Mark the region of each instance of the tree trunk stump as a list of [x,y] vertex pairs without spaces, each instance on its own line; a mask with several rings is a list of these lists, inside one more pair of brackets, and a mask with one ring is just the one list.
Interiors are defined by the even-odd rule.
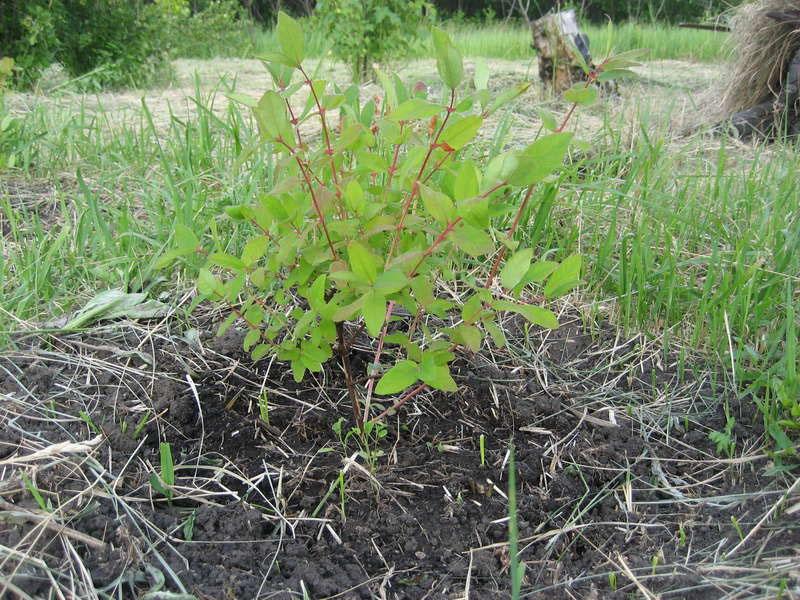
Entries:
[[537,50],[539,59],[539,71],[542,81],[557,93],[561,93],[577,82],[584,81],[587,77],[581,65],[592,65],[587,36],[580,31],[574,9],[549,14],[531,23],[533,39],[533,47]]

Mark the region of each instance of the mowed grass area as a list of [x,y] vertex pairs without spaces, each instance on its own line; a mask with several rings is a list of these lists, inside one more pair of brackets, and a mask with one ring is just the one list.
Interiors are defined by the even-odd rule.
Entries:
[[[592,53],[600,59],[611,52],[617,53],[632,50],[643,50],[643,57],[650,60],[673,59],[696,61],[716,61],[725,59],[729,53],[727,33],[684,29],[661,24],[627,23],[601,25],[588,23],[583,25],[583,31],[589,36]],[[470,23],[447,23],[443,25],[465,56],[518,60],[532,59],[536,56],[531,48],[532,37],[529,29],[524,23],[499,21],[482,24]],[[189,56],[200,58],[212,58],[216,56],[230,56],[249,57],[277,49],[277,42],[273,31],[250,26],[242,29],[241,33],[222,44],[211,42],[185,44]],[[309,27],[307,41],[309,56],[323,56],[329,48],[329,43],[323,35]],[[406,58],[425,58],[433,55],[433,47],[429,36],[425,36]]]
[[[790,146],[742,147],[733,141],[699,135],[676,140],[665,122],[655,127],[613,111],[612,102],[592,110],[604,125],[586,137],[587,147],[575,153],[561,178],[561,192],[553,205],[543,204],[544,194],[535,196],[528,226],[521,232],[536,249],[562,257],[579,250],[585,257],[585,284],[576,300],[592,314],[612,317],[625,330],[643,330],[662,337],[665,349],[676,346],[703,351],[741,389],[755,383],[767,414],[779,417],[776,395],[792,378],[797,361],[794,349],[800,266],[800,217],[798,213],[797,149]],[[275,165],[269,152],[247,153],[255,131],[250,117],[233,104],[215,112],[222,95],[201,91],[199,86],[187,103],[195,108],[191,114],[159,115],[158,124],[145,103],[132,120],[115,121],[113,107],[90,111],[80,102],[65,107],[41,102],[19,116],[1,151],[15,157],[16,166],[0,176],[0,228],[3,234],[0,267],[0,329],[5,343],[21,332],[52,328],[54,319],[78,308],[97,292],[114,287],[175,299],[190,289],[197,264],[190,261],[181,269],[158,270],[154,262],[171,244],[178,223],[203,232],[218,248],[236,252],[243,238],[232,223],[219,217],[225,206],[249,202],[270,188]],[[519,143],[506,119],[500,123],[487,152]],[[532,99],[526,96],[511,109],[530,114]],[[554,111],[564,113],[567,105],[555,105]]]

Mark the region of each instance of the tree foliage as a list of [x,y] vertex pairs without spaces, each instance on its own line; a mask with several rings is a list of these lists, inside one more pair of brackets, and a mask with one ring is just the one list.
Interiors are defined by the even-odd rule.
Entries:
[[161,31],[158,6],[139,0],[6,0],[0,15],[0,44],[3,54],[14,57],[18,68],[17,73],[22,82],[33,82],[44,68],[55,62],[61,63],[72,77],[92,75],[84,79],[98,86],[111,85],[133,85],[147,83],[164,65],[166,43]]
[[331,41],[334,54],[341,60],[350,65],[355,79],[361,80],[369,76],[370,62],[401,57],[419,37],[420,26],[427,15],[431,14],[432,6],[425,0],[318,0],[314,16],[320,29],[326,33]]

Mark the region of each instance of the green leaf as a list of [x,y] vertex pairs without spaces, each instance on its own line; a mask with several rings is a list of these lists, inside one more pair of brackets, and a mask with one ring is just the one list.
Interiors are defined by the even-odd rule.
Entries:
[[470,115],[448,125],[441,134],[439,139],[440,143],[445,143],[454,150],[458,150],[462,148],[476,136],[483,122],[482,117],[475,115]]
[[208,259],[211,264],[237,271],[245,271],[245,263],[239,258],[226,253],[212,253]]
[[432,283],[427,277],[421,276],[416,276],[411,282],[411,288],[415,298],[423,308],[427,308],[427,306],[434,302],[435,298]]
[[433,28],[432,33],[435,48],[437,57],[437,69],[442,80],[445,85],[452,90],[457,89],[463,78],[463,63],[461,54],[458,50],[452,43],[448,35],[442,30],[438,28]]
[[458,387],[452,377],[449,368],[447,364],[441,365],[437,364],[435,356],[429,352],[424,352],[422,363],[420,370],[420,379],[429,386],[442,391],[453,392],[457,391]]
[[303,379],[305,375],[306,371],[306,367],[302,359],[299,358],[291,361],[291,367],[293,375],[293,378],[296,383],[300,383]]
[[636,73],[628,69],[615,69],[611,70],[603,70],[598,76],[597,81],[601,83],[623,79],[633,79],[639,77]]
[[362,311],[367,329],[369,333],[372,337],[376,337],[381,334],[381,329],[384,323],[386,311],[386,298],[375,292],[369,292],[366,296],[364,305]]
[[243,342],[243,349],[245,352],[249,351],[261,338],[261,331],[258,329],[250,329],[246,335]]
[[241,259],[245,266],[250,267],[263,257],[266,251],[269,240],[266,236],[259,236],[252,239],[244,246]]
[[350,319],[361,310],[365,303],[366,299],[366,295],[359,297],[354,301],[340,308],[333,314],[332,319],[335,322],[342,322]]
[[558,126],[555,116],[550,111],[543,108],[537,109],[537,114],[542,122],[542,126],[549,131],[555,132]]
[[495,247],[491,237],[483,230],[462,221],[454,229],[451,235],[453,241],[457,247],[471,256],[478,257],[488,254],[494,251]]
[[550,329],[556,329],[559,324],[556,316],[552,311],[534,305],[524,304],[519,304],[505,300],[496,299],[492,301],[492,305],[496,310],[513,312],[521,315],[527,320],[532,323]]
[[477,321],[483,309],[483,300],[480,294],[475,293],[464,304],[461,311],[462,319],[466,324],[471,324]]
[[561,296],[577,286],[580,281],[580,275],[582,260],[580,254],[573,254],[564,260],[553,272],[548,280],[544,290],[546,298],[553,298]]
[[489,69],[488,65],[485,59],[480,58],[475,60],[474,83],[476,90],[484,90],[488,89]]
[[221,286],[220,283],[208,269],[200,269],[197,281],[197,288],[199,293],[204,296],[214,296]]
[[554,261],[541,260],[531,265],[531,266],[524,278],[523,281],[540,284],[548,277],[549,277],[558,266],[558,263]]
[[516,186],[528,186],[539,182],[562,166],[564,157],[568,149],[573,134],[567,132],[547,135],[534,142],[523,151],[517,155],[518,165],[509,178],[509,183]]
[[470,325],[459,325],[451,330],[450,333],[451,340],[456,343],[464,346],[473,352],[478,352],[480,349],[483,337],[482,333],[477,327]]
[[455,181],[453,185],[453,196],[457,201],[471,199],[478,195],[479,191],[479,183],[480,175],[473,161],[465,160],[461,164],[460,168],[455,175]]
[[533,255],[533,249],[527,248],[517,252],[507,260],[500,273],[500,279],[503,287],[507,289],[513,289],[523,278],[530,268]]
[[488,106],[484,113],[484,117],[490,115],[506,104],[512,101],[521,95],[529,89],[532,83],[527,82],[525,83],[519,84],[497,96],[493,102]]
[[387,117],[393,121],[408,121],[428,118],[438,114],[445,109],[440,105],[436,104],[417,98],[413,98],[402,103],[393,110]]
[[196,234],[190,229],[181,223],[175,225],[174,239],[176,248],[190,250],[188,249],[195,250],[200,246],[200,242]]
[[271,349],[271,346],[265,343],[261,343],[254,348],[251,353],[251,357],[253,361],[257,362],[269,353]]
[[483,179],[482,185],[482,189],[487,189],[504,181],[508,181],[516,170],[519,164],[519,152],[513,151],[509,151],[498,155],[490,161],[486,168]]
[[377,276],[378,260],[364,245],[356,241],[352,241],[348,246],[348,254],[351,270],[359,277],[363,280],[371,284],[375,282]]
[[253,110],[262,138],[271,141],[280,140],[290,146],[294,146],[294,135],[288,115],[286,101],[277,92],[269,90],[262,96],[257,105]]
[[240,93],[235,92],[225,93],[226,97],[235,102],[250,108],[255,108],[258,104],[258,100],[250,96]]
[[587,87],[583,84],[578,83],[574,85],[569,89],[564,92],[564,98],[568,101],[580,105],[587,106],[596,102],[598,95],[597,89],[593,87]]
[[497,348],[504,348],[507,344],[507,340],[502,328],[498,326],[495,322],[491,321],[484,322],[484,326],[491,337],[493,342]]
[[290,66],[296,67],[300,67],[304,56],[304,37],[302,29],[297,21],[282,11],[279,11],[277,20],[276,33],[283,55],[291,62]]
[[380,395],[386,395],[395,394],[404,390],[419,380],[419,369],[418,364],[410,360],[400,360],[380,378],[374,392]]
[[351,211],[359,215],[363,214],[366,204],[363,190],[357,180],[353,179],[346,185],[344,192],[344,198],[346,207]]
[[385,296],[395,293],[403,289],[409,282],[408,278],[402,270],[398,268],[392,268],[379,274],[373,286],[375,291]]
[[451,222],[455,215],[455,207],[451,199],[446,194],[430,188],[420,183],[419,186],[420,192],[425,208],[435,220],[441,223],[446,224]]

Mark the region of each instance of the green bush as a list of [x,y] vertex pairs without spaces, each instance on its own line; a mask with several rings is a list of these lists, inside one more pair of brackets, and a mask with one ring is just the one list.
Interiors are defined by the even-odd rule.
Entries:
[[[582,258],[575,254],[557,262],[521,245],[519,233],[538,205],[547,207],[557,194],[559,174],[573,135],[563,131],[569,118],[523,149],[487,153],[477,134],[491,115],[530,87],[524,83],[495,96],[488,90],[489,67],[479,65],[471,82],[466,80],[461,54],[442,30],[433,30],[437,67],[442,82],[441,97],[429,97],[426,89],[409,88],[399,78],[380,75],[383,98],[362,101],[357,84],[343,90],[310,76],[303,65],[305,39],[298,23],[280,12],[276,32],[280,47],[267,64],[275,86],[258,100],[237,95],[232,98],[251,107],[261,135],[251,145],[275,155],[276,171],[265,191],[246,204],[229,207],[227,213],[249,236],[241,248],[218,236],[205,253],[202,232],[176,226],[174,247],[158,263],[165,267],[177,258],[207,256],[207,266],[199,272],[198,290],[204,297],[230,305],[232,311],[221,332],[239,320],[250,329],[243,344],[254,360],[269,356],[289,364],[296,381],[322,370],[338,352],[352,405],[355,433],[365,448],[385,412],[371,401],[373,394],[396,399],[395,408],[427,388],[452,393],[458,388],[449,368],[458,350],[477,352],[488,343],[504,346],[503,316],[513,312],[537,327],[557,328],[558,320],[547,304],[579,283]],[[365,373],[353,373],[349,358],[359,331],[365,331],[375,355]],[[597,96],[590,84],[598,74],[591,73],[590,82],[572,91],[575,103],[589,103]],[[621,58],[600,67],[621,73],[630,63]],[[304,87],[310,94],[305,110],[298,111],[295,97]],[[440,296],[437,283],[446,281],[461,297]],[[320,124],[317,136],[301,130],[300,125],[312,118]]]
[[10,0],[0,15],[0,45],[7,54],[15,57],[19,68],[17,82],[25,85],[35,82],[42,70],[54,62],[60,62],[72,77],[79,77],[84,87],[134,85],[146,85],[161,73],[166,64],[167,41],[163,28],[163,13],[158,4],[150,4],[142,0]]
[[333,51],[337,58],[350,65],[355,81],[361,81],[369,75],[371,61],[381,61],[403,57],[410,47],[418,41],[420,28],[426,16],[431,15],[434,7],[425,0],[319,0],[314,15],[317,25],[331,40]]
[[[168,0],[171,7],[167,16],[171,55],[186,58],[212,58],[218,56],[243,56],[247,54],[252,42],[251,30],[254,26],[237,0],[210,0],[197,10],[192,10],[186,0]],[[162,0],[162,6],[167,3]]]

